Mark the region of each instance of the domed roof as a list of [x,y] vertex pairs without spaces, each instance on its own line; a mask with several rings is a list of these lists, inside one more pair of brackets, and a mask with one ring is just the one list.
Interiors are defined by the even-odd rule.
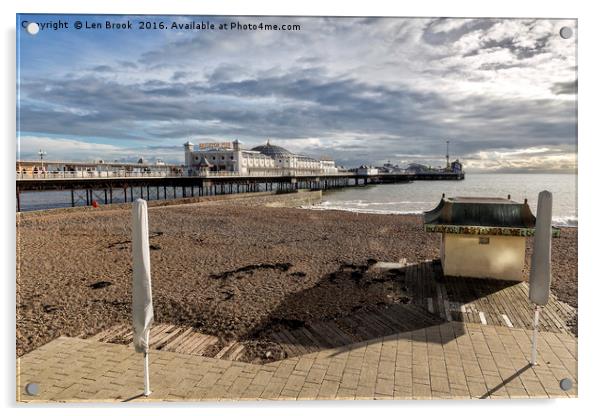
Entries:
[[256,146],[250,150],[261,152],[260,153],[271,157],[278,156],[288,156],[293,155],[293,153],[282,147],[270,144],[269,139],[265,145]]

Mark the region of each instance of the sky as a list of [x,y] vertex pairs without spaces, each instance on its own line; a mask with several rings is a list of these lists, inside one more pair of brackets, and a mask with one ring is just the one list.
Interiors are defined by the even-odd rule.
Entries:
[[[444,165],[446,140],[450,140],[450,158],[462,160],[467,171],[506,172],[576,172],[577,160],[577,71],[576,52],[577,24],[575,20],[531,19],[357,18],[275,17],[32,15],[17,15],[17,159],[37,160],[39,148],[46,152],[46,160],[161,160],[183,164],[183,143],[239,140],[246,149],[269,141],[310,157],[331,156],[342,166],[421,163],[435,166]],[[299,26],[300,30],[232,30],[231,23]],[[191,23],[214,23],[216,30],[196,30],[170,26]],[[42,29],[33,37],[24,30],[23,22],[38,22]],[[75,21],[101,24],[102,29],[74,29]],[[132,24],[132,29],[105,29],[106,21]],[[561,27],[572,27],[573,37],[564,40],[559,34]],[[139,21],[151,27],[164,23],[166,29],[138,29]],[[69,28],[53,29],[51,23],[66,22]]]

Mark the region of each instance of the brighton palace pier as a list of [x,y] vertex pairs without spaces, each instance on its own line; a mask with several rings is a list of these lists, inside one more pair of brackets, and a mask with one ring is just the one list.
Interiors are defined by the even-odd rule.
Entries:
[[415,180],[464,180],[464,171],[438,170],[423,172],[406,171],[392,172],[374,170],[369,172],[360,170],[350,171],[336,167],[334,159],[326,157],[318,159],[294,153],[267,140],[265,144],[248,149],[243,149],[237,139],[231,142],[215,143],[201,143],[196,147],[191,141],[184,144],[184,164],[148,163],[141,159],[138,163],[112,162],[75,162],[38,160],[36,161],[16,161],[16,193],[17,211],[21,210],[21,193],[35,191],[71,191],[70,206],[107,204],[131,202],[137,197],[149,200],[172,199],[249,192],[295,192],[302,189],[318,190],[374,184],[409,182]]

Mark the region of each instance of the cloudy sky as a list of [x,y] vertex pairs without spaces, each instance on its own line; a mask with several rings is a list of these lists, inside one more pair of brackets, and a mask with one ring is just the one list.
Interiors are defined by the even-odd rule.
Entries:
[[[463,160],[468,171],[570,171],[576,169],[576,109],[577,103],[576,20],[357,18],[228,17],[20,15],[21,21],[68,22],[69,29],[43,29],[34,37],[18,29],[18,159],[35,159],[40,148],[46,150],[48,160],[132,160],[141,157],[183,163],[183,143],[239,139],[248,148],[269,140],[273,143],[313,156],[329,155],[348,168],[364,163],[380,164],[389,161],[403,165],[415,161],[437,166],[444,163],[445,141],[451,141],[451,156]],[[138,30],[138,21],[173,23],[201,22],[222,23],[279,24],[300,25],[300,30],[283,31],[205,30]],[[74,22],[107,22],[133,22],[133,30],[74,30]],[[567,25],[575,31],[571,39],[561,39],[558,30]]]

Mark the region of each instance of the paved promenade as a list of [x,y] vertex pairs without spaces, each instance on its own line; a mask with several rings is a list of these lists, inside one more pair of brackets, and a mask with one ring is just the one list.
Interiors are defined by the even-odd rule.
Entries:
[[[577,397],[577,340],[569,334],[541,332],[539,346],[539,365],[533,368],[528,365],[530,350],[530,330],[469,323],[450,322],[426,328],[308,354],[264,365],[259,365],[164,351],[152,351],[150,355],[152,395],[148,398],[140,397],[143,385],[142,355],[135,353],[132,347],[73,338],[61,337],[18,359],[17,400],[22,402],[73,401],[133,401],[156,400],[185,401],[272,400],[433,399]],[[40,393],[34,397],[25,393],[26,383],[38,383]],[[573,382],[573,388],[565,393],[559,386],[559,381],[569,377]]]

